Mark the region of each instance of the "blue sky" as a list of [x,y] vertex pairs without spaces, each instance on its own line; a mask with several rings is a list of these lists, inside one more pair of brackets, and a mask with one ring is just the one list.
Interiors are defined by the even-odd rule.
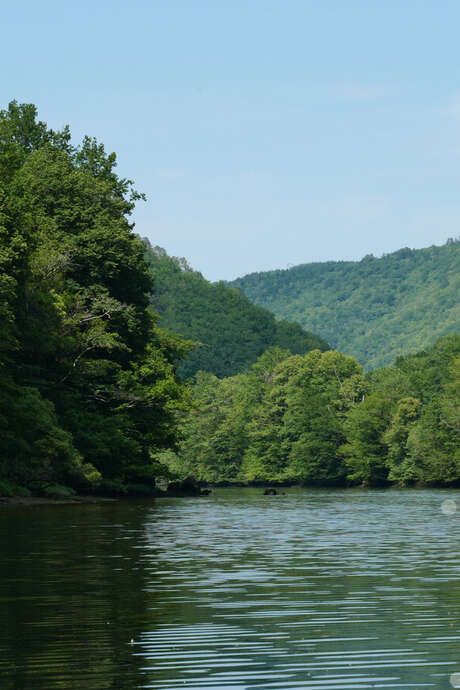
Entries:
[[370,252],[378,256],[404,246],[419,247],[444,243],[448,237],[460,235],[460,1],[328,0],[162,0],[56,2],[24,0],[2,6],[2,52],[1,108],[13,99],[38,105],[40,118],[57,128],[68,122],[77,141],[85,134],[95,136],[118,155],[120,174],[135,179],[136,187],[147,194],[148,202],[138,206],[135,216],[137,231],[172,254],[184,257],[211,280],[228,279],[251,272],[313,261],[359,259]]

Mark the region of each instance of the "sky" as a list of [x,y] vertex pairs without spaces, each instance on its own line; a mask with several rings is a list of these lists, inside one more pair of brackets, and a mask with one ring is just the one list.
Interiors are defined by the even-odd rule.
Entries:
[[94,136],[117,154],[119,175],[135,180],[135,187],[147,195],[147,203],[139,203],[134,215],[137,232],[176,256],[183,256],[210,280],[230,279],[249,273],[315,261],[358,260],[370,252],[377,256],[408,246],[417,249],[460,236],[460,0],[154,0],[61,2],[46,0],[6,1],[2,6],[0,109],[13,100],[37,105],[39,117],[55,129],[69,123],[76,144],[86,134]]

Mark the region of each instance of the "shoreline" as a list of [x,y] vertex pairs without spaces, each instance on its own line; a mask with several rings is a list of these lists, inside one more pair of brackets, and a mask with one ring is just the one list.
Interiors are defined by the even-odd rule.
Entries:
[[36,496],[24,496],[2,497],[0,495],[0,508],[4,506],[28,506],[32,507],[44,505],[59,505],[82,504],[96,504],[117,502],[120,498],[115,498],[99,496],[75,496],[67,498],[51,498]]
[[[171,493],[157,488],[152,494],[138,495],[104,496],[78,496],[78,495],[66,498],[57,498],[38,496],[0,496],[0,508],[9,506],[18,507],[30,507],[60,505],[93,505],[133,500],[154,500],[158,498],[201,498],[207,495],[172,491]],[[395,484],[373,486],[353,485],[355,486],[318,484],[306,485],[288,482],[273,483],[256,481],[247,483],[239,482],[233,482],[199,483],[203,487],[208,487],[212,490],[222,488],[243,488],[276,489],[291,488],[295,487],[309,490],[322,489],[333,489],[347,491],[351,489],[356,491],[371,490],[424,490],[428,489],[449,491],[454,490],[458,491],[460,487],[455,484],[450,486],[422,484],[416,484],[409,486],[402,486]]]

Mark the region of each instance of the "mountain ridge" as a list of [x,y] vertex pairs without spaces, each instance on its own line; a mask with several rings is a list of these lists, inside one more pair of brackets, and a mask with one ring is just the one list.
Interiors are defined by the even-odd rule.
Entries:
[[229,282],[230,286],[239,286],[251,301],[272,311],[276,317],[294,321],[325,339],[335,348],[358,359],[365,368],[373,368],[391,363],[396,357],[428,347],[441,335],[460,332],[460,239],[450,239],[443,245],[414,250],[406,247],[378,258],[368,254],[359,261],[335,261],[306,263],[285,269],[252,273]]
[[233,375],[247,370],[268,347],[276,347],[288,350],[293,354],[302,354],[313,349],[328,350],[328,342],[312,333],[306,332],[299,324],[277,320],[273,314],[264,308],[252,304],[240,289],[229,287],[223,281],[213,284],[191,268],[185,259],[169,256],[163,248],[153,246],[144,238],[145,257],[150,267],[155,284],[151,296],[151,307],[159,316],[159,326],[198,343],[194,350],[180,366],[179,371],[185,377],[193,376],[200,369],[221,377]]

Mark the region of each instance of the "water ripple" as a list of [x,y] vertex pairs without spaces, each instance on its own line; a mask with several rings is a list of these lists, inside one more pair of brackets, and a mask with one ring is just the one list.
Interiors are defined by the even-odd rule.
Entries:
[[0,686],[8,690],[37,689],[134,690],[139,688],[209,690],[313,688],[319,690],[378,688],[450,688],[449,677],[460,671],[460,576],[458,514],[441,510],[446,491],[314,491],[287,489],[284,496],[264,497],[261,490],[221,490],[204,499],[179,499],[35,511],[0,514],[0,535],[5,546],[1,567],[0,598],[3,613],[0,631]]

